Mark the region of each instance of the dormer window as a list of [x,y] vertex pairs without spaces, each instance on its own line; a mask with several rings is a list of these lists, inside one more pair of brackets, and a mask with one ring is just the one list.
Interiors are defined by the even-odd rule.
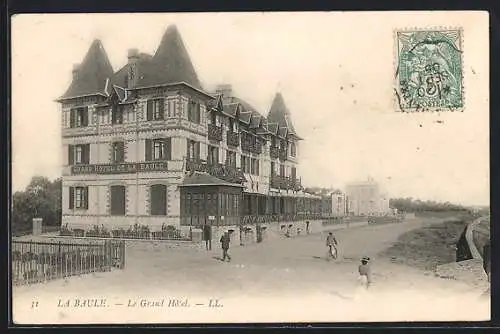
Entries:
[[238,133],[238,122],[231,118],[229,118],[229,127],[232,132],[237,133]]
[[147,119],[148,121],[155,120],[163,120],[164,118],[164,100],[162,99],[152,99],[147,101]]
[[290,149],[290,153],[292,157],[295,157],[296,155],[296,147],[295,143],[291,143]]
[[74,108],[70,110],[70,126],[71,128],[84,127],[88,126],[88,107],[81,107],[77,108]]

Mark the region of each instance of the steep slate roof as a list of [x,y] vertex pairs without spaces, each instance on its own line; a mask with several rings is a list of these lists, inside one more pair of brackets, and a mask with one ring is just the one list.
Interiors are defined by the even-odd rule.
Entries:
[[178,30],[175,25],[171,25],[167,29],[156,52],[150,61],[146,61],[138,70],[138,78],[136,84],[133,88],[138,87],[144,87],[184,82],[197,89],[202,90],[201,85],[187,51]]
[[92,43],[84,59],[79,68],[76,79],[73,79],[69,87],[60,99],[64,99],[87,95],[100,94],[105,94],[106,81],[113,75],[113,69],[105,50],[100,40],[96,39]]
[[217,185],[224,186],[243,187],[242,185],[238,184],[231,183],[218,178],[206,173],[195,172],[190,175],[187,175],[180,186],[182,187],[193,186],[200,186],[204,185],[209,186],[213,186]]
[[288,132],[291,134],[296,134],[295,130],[291,121],[291,115],[288,109],[285,104],[283,97],[281,93],[277,93],[273,101],[267,118],[269,122],[273,122],[278,123],[279,127],[283,127],[287,128]]
[[237,115],[238,104],[236,103],[232,103],[228,104],[224,104],[223,108],[223,112],[228,115],[234,117],[238,116]]
[[[127,88],[127,83],[128,71],[130,67],[130,63],[128,63],[117,71],[113,76],[111,80],[112,84],[122,87]],[[144,69],[151,60],[152,56],[148,54],[144,53],[140,53],[136,65],[138,73],[139,71],[139,76],[141,76]]]

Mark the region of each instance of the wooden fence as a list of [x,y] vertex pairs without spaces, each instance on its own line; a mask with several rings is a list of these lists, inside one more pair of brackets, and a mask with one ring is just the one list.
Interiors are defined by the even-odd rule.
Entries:
[[104,272],[109,271],[113,268],[123,269],[125,265],[125,241],[106,241],[99,243],[77,243],[18,241],[12,241],[11,254],[11,265],[12,281],[14,285],[20,285],[37,283],[71,276],[75,276],[95,272]]

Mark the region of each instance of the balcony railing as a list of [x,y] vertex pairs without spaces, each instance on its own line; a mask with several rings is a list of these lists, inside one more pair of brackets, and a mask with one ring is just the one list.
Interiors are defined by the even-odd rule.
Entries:
[[243,151],[256,154],[261,154],[262,152],[262,144],[258,143],[259,142],[255,143],[250,141],[247,141],[242,138],[241,142],[241,146],[242,150]]
[[208,127],[208,139],[211,140],[222,141],[223,136],[222,135],[222,127],[217,126],[212,124],[209,124]]
[[279,158],[279,148],[274,146],[271,146],[270,149],[270,155],[271,159],[275,159]]
[[280,189],[291,190],[298,191],[302,189],[301,182],[300,178],[287,177],[276,175],[272,176],[271,177],[271,188]]
[[221,179],[231,183],[242,183],[246,180],[244,176],[240,169],[225,165],[221,164],[208,164],[207,161],[202,160],[186,159],[186,171],[196,172],[204,172]]
[[235,147],[239,146],[240,142],[240,138],[239,134],[231,131],[228,131],[227,134],[227,144],[230,146],[235,146]]

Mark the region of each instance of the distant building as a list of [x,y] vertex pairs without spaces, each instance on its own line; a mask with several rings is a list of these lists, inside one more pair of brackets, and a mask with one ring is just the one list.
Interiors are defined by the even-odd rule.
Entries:
[[372,179],[368,179],[367,181],[354,183],[349,184],[346,188],[347,212],[349,215],[362,216],[382,215],[389,214],[391,211],[389,207],[389,199],[381,191],[379,184]]

